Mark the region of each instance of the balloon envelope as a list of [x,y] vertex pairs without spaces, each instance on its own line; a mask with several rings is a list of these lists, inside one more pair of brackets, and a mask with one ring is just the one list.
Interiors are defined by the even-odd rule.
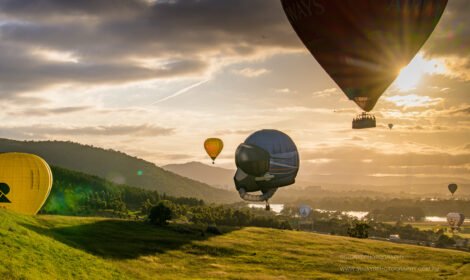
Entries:
[[350,99],[366,112],[372,110],[379,98],[397,76],[400,69],[408,64],[429,37],[437,24],[447,4],[447,0],[294,0],[281,0],[285,12],[292,26],[306,47],[330,76]]
[[[282,132],[277,130],[272,130],[264,129],[256,132],[249,136],[239,147],[236,154],[237,171],[234,178],[237,189],[243,188],[247,191],[259,191],[266,192],[269,190],[293,184],[295,180],[299,167],[299,157],[296,145],[289,136]],[[268,180],[263,180],[255,177],[261,176],[267,172],[272,177]],[[256,148],[245,151],[247,147]],[[269,165],[266,164],[267,156],[269,160]],[[250,166],[244,163],[249,163],[254,166]]]
[[449,224],[452,228],[456,228],[460,227],[463,223],[465,219],[465,217],[463,214],[459,213],[448,213],[447,218],[447,220]]
[[204,147],[206,151],[209,156],[213,161],[215,160],[222,150],[224,145],[222,140],[218,138],[207,138],[204,143]]
[[43,159],[35,155],[19,153],[5,153],[0,155],[0,208],[5,208],[20,213],[33,215],[38,212],[46,200],[52,187],[52,174],[49,166]]
[[456,191],[458,188],[457,184],[453,183],[451,184],[449,184],[448,187],[449,190],[452,194],[453,195]]
[[301,217],[308,217],[310,214],[312,210],[310,206],[306,205],[301,205],[299,208],[299,213]]
[[389,123],[388,126],[390,130],[395,126],[391,123]]

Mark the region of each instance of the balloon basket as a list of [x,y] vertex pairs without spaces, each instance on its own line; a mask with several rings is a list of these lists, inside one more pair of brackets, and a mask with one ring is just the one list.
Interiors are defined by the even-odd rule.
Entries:
[[355,117],[352,122],[352,128],[355,129],[361,129],[372,128],[376,127],[376,119],[374,115],[369,113],[363,112]]

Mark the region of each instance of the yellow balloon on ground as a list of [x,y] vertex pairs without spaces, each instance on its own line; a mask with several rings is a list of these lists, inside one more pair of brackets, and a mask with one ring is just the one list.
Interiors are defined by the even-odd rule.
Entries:
[[213,161],[214,164],[214,161],[223,149],[223,142],[221,139],[217,138],[207,138],[204,143],[204,147],[206,151],[209,156]]
[[52,177],[52,173],[48,164],[41,158],[35,155],[20,153],[5,153],[0,155],[0,208],[5,208],[20,213],[34,215],[39,211],[45,202],[51,190],[53,181]]

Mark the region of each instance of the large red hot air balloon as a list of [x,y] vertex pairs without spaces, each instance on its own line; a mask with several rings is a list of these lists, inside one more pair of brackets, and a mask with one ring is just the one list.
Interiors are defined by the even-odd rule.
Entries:
[[[439,20],[447,4],[448,0],[281,0],[285,12],[291,24],[301,40],[320,64],[347,96],[366,112],[371,111],[382,94],[396,78],[400,69],[408,64],[416,54],[431,34]],[[375,127],[375,119],[368,114],[363,113],[355,120],[357,128]]]

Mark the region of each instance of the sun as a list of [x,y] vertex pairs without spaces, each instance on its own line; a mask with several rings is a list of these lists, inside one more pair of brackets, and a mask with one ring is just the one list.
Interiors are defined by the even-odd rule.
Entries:
[[446,67],[443,61],[439,59],[429,59],[424,58],[424,54],[421,52],[406,66],[401,69],[397,78],[394,83],[394,86],[399,90],[403,92],[407,92],[414,89],[418,86],[420,81],[425,74],[445,74],[447,71]]

